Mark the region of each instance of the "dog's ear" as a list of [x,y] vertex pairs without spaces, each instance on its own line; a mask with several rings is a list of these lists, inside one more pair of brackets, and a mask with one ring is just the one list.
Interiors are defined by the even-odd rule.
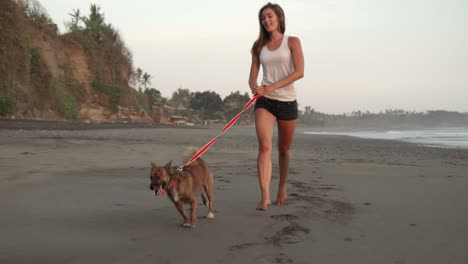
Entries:
[[153,167],[157,167],[157,165],[155,163],[151,162],[151,166]]
[[169,161],[165,166],[164,164],[164,170],[165,168],[168,172],[171,167],[172,161],[173,160]]

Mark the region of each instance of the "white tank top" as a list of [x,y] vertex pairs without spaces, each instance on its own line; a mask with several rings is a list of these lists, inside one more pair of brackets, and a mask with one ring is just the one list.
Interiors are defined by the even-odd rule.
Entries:
[[[295,71],[294,65],[291,52],[288,46],[288,36],[284,35],[282,42],[279,48],[273,51],[269,50],[266,45],[262,48],[259,57],[259,59],[263,69],[263,78],[262,85],[270,85],[286,77]],[[294,87],[294,82],[288,85],[275,90],[272,93],[265,95],[265,97],[281,101],[292,101],[296,100],[296,95]]]

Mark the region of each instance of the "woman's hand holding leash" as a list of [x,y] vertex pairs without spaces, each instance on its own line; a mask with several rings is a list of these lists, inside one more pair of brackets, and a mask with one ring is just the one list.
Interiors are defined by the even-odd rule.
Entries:
[[256,91],[258,86],[257,84],[253,85],[250,85],[250,88],[253,95],[256,95]]
[[260,85],[262,86],[258,86],[254,91],[254,94],[257,95],[261,95],[261,96],[271,93],[273,91],[273,87],[269,85]]

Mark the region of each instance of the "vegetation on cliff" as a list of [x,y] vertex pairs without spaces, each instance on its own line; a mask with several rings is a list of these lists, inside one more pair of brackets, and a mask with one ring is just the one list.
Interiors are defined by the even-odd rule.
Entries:
[[107,24],[98,6],[91,4],[89,16],[81,16],[78,10],[74,13],[68,26],[68,32],[62,35],[58,35],[57,28],[38,1],[32,0],[5,0],[0,2],[0,73],[2,77],[0,84],[0,115],[10,115],[18,118],[67,120],[86,119],[86,109],[101,107],[103,120],[107,118],[115,120],[136,119],[146,116],[145,98],[141,98],[128,84],[133,72],[132,56],[119,34],[111,24]]
[[250,99],[248,94],[242,95],[238,92],[226,97],[228,103],[225,107],[220,96],[214,92],[208,91],[194,93],[182,88],[176,91],[170,99],[164,98],[159,90],[151,87],[151,74],[133,66],[132,53],[126,46],[117,30],[107,22],[98,5],[91,4],[87,17],[78,9],[71,11],[66,33],[61,35],[57,31],[57,27],[37,0],[5,0],[1,3],[0,20],[0,71],[2,78],[0,85],[0,116],[23,119],[72,120],[103,122],[115,121],[150,122],[168,119],[167,115],[183,115],[194,121],[200,121],[206,119],[229,119],[233,109],[240,109]]

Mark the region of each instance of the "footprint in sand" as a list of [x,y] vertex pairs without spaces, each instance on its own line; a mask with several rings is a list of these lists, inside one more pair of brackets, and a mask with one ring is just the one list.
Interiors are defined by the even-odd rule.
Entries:
[[276,220],[294,220],[298,219],[298,216],[289,214],[281,214],[279,215],[273,215],[269,217]]
[[280,247],[284,244],[294,244],[299,243],[305,240],[305,236],[310,233],[310,229],[299,225],[300,224],[294,223],[290,223],[292,224],[283,228],[274,235],[270,237],[265,237],[266,241],[276,246]]
[[259,245],[259,243],[244,243],[242,244],[237,244],[233,246],[231,246],[229,250],[232,251],[237,251],[242,250],[255,246]]
[[274,259],[274,263],[282,264],[283,263],[293,263],[294,261],[290,257],[283,253],[282,253]]
[[292,220],[297,220],[299,217],[295,215],[287,214],[281,214],[279,215],[275,215],[269,216],[273,219],[278,220],[284,220],[288,221],[290,225],[287,226],[278,231],[275,235],[265,238],[268,242],[276,246],[282,246],[282,244],[293,244],[301,242],[305,240],[305,236],[310,233],[310,229],[302,226]]

